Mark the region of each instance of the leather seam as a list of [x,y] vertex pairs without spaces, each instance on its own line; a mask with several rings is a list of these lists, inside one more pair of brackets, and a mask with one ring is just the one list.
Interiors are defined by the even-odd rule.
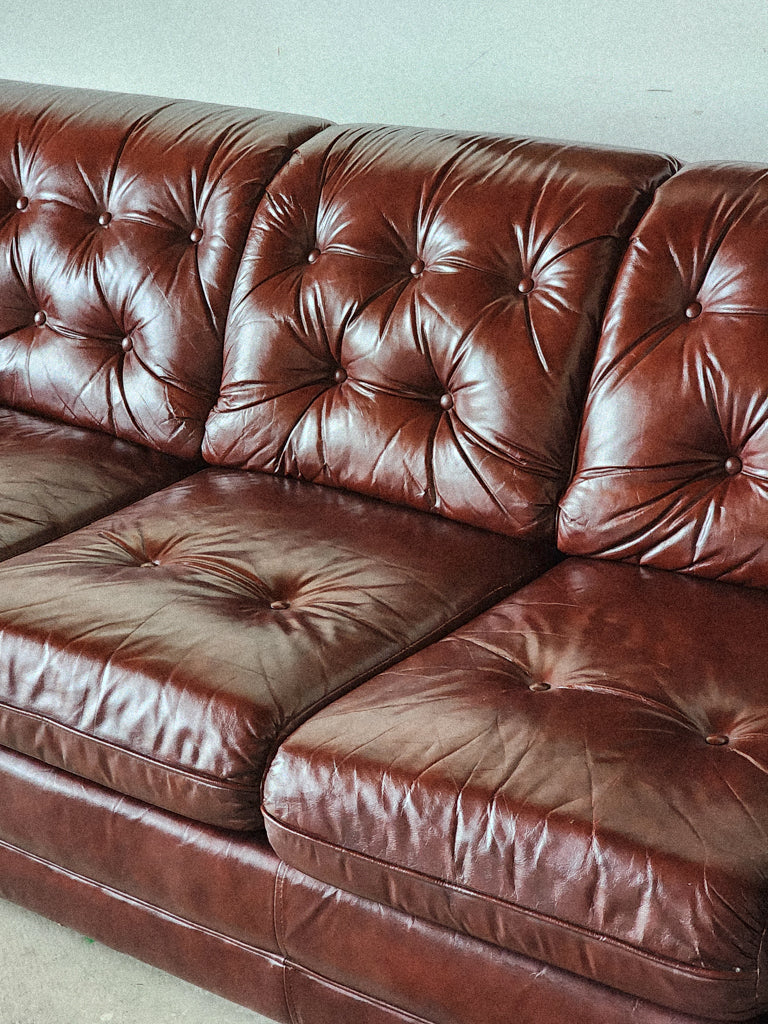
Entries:
[[0,847],[41,865],[55,872],[87,886],[101,890],[122,901],[136,905],[165,919],[204,933],[209,936],[273,962],[277,966],[284,966],[285,958],[281,955],[261,948],[233,937],[189,919],[167,911],[153,903],[82,874],[63,867],[46,858],[30,852],[14,844],[0,839]]
[[[221,932],[167,911],[152,903],[59,865],[41,856],[31,853],[16,845],[0,839],[0,847],[87,886],[103,891],[115,898],[141,908],[184,927],[200,931],[211,937],[253,954],[282,968],[284,976],[296,971],[314,979],[339,991],[351,994],[373,1005],[391,1009],[389,1004],[334,980],[308,968],[285,955],[279,955],[229,936]],[[434,1024],[428,1020],[395,1006],[397,1011],[415,1024]],[[291,1024],[302,1024],[302,1017],[294,1015],[294,1006],[289,1003],[288,1008],[291,1018]],[[285,882],[286,863],[281,861],[281,881]]]
[[[288,959],[286,963],[286,970],[302,974],[343,993],[349,993],[371,1005],[390,1012],[394,1010],[411,1024],[436,1024],[432,1020],[412,1013],[409,1011],[332,979],[308,968],[303,965],[292,960]],[[291,1024],[301,1024],[300,1020]]]
[[503,899],[420,872],[414,869],[390,863],[370,855],[346,848],[286,825],[275,818],[262,806],[262,816],[277,828],[318,846],[322,846],[348,857],[356,858],[376,865],[390,872],[412,877],[458,894],[496,904],[533,920],[558,927],[600,943],[608,945],[697,979],[716,981],[733,980],[735,976],[743,980],[760,972],[753,969],[747,970],[740,968],[730,971],[723,971],[712,968],[698,968],[664,956],[646,951],[614,937],[541,913]]
[[[131,750],[114,742],[97,736],[46,715],[13,705],[6,702],[0,702],[0,712],[4,710],[27,719],[46,724],[103,747],[108,748],[137,761],[178,775],[205,786],[213,792],[226,791],[247,793],[256,791],[257,787],[252,784],[236,783],[214,777],[212,773],[174,766],[158,758]],[[47,764],[38,756],[37,760]]]
[[[466,623],[504,597],[521,588],[537,574],[531,569],[531,576],[525,573],[485,594],[459,611],[424,635],[365,671],[361,672],[325,695],[286,723],[276,736],[266,756],[260,786],[260,806],[263,805],[264,787],[272,762],[283,741],[312,716],[364,682],[405,660],[409,655],[448,635],[458,626]],[[539,567],[539,575],[551,567],[548,563],[545,568]]]

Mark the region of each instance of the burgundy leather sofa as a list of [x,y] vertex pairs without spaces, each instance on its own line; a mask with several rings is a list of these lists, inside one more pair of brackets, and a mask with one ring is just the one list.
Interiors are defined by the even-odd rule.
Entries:
[[741,165],[683,167],[667,157],[522,139],[374,126],[333,126],[313,118],[5,82],[0,89],[0,812],[0,894],[282,1021],[306,1024],[690,1024],[768,1019],[768,171]]

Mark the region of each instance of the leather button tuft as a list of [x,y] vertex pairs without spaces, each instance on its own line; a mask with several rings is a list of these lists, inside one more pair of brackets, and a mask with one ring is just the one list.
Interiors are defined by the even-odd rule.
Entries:
[[103,227],[108,226],[111,221],[112,217],[110,213],[105,211],[99,215],[98,220],[99,225]]
[[446,393],[440,397],[439,404],[443,410],[447,411],[453,408],[454,402],[453,398],[450,394]]
[[534,682],[529,685],[529,690],[533,692],[543,692],[548,691],[552,687],[548,683],[541,681],[539,682]]
[[410,266],[409,271],[414,276],[419,276],[423,272],[425,268],[425,262],[421,259],[417,258]]
[[47,318],[46,313],[42,311],[37,311],[34,316],[34,321],[35,325],[39,326],[43,326],[47,322]]
[[731,476],[738,474],[742,469],[742,463],[739,457],[735,456],[730,456],[725,460],[724,467],[726,473]]
[[525,276],[519,281],[517,288],[518,292],[525,295],[530,293],[534,287],[534,282],[531,276]]
[[191,232],[189,237],[191,242],[194,244],[196,244],[200,242],[203,236],[203,230],[199,226],[194,228]]
[[133,344],[132,340],[128,335],[121,340],[121,346],[124,352],[128,352],[133,348]]
[[307,254],[307,261],[312,264],[316,262],[319,258],[321,254],[319,249],[314,248]]
[[20,211],[24,211],[28,208],[29,204],[29,199],[25,196],[21,196],[16,201],[16,208]]
[[712,734],[706,737],[706,743],[713,746],[721,746],[726,745],[730,742],[728,736],[721,734]]
[[694,301],[687,306],[685,310],[685,315],[687,319],[695,319],[702,313],[702,307],[700,302]]
[[159,562],[156,560],[152,560],[141,563],[139,567],[144,568],[153,568],[158,566]]
[[283,600],[276,600],[270,603],[270,608],[273,610],[286,610],[290,608],[290,602]]
[[341,384],[346,381],[348,376],[346,371],[340,367],[336,369],[334,375],[334,379],[336,383]]

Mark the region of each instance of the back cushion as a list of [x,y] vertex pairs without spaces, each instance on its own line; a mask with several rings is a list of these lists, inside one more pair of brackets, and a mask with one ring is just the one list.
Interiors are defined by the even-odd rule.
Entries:
[[0,404],[98,429],[181,456],[198,453],[205,419],[218,391],[224,323],[235,272],[253,212],[267,182],[296,146],[323,126],[312,119],[201,104],[0,82]]
[[358,126],[330,130],[301,147],[270,187],[254,219],[236,284],[226,336],[223,389],[207,425],[204,454],[214,463],[278,473],[360,492],[514,535],[553,538],[555,505],[570,472],[575,434],[604,301],[626,241],[657,185],[674,169],[669,160],[654,155],[606,151],[518,139],[451,134],[414,129]]
[[689,167],[662,187],[630,246],[608,313],[589,394],[575,477],[563,501],[559,529],[560,547],[569,553],[622,559],[766,588],[768,582],[768,171],[752,166]]

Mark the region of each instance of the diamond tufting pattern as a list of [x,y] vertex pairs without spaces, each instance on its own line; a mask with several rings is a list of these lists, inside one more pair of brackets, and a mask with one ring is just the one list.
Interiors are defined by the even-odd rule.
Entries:
[[629,248],[608,313],[588,398],[576,473],[563,500],[559,524],[559,545],[568,553],[620,559],[760,587],[768,587],[768,267],[768,172],[762,167],[729,165],[685,169],[661,189]]
[[320,129],[323,123],[301,117],[219,107],[206,104],[6,83],[0,93],[0,404],[106,432],[177,455],[192,456],[199,450],[204,421],[217,393],[221,364],[221,345],[231,286],[251,216],[266,184],[294,146]]
[[204,453],[214,463],[273,472],[383,498],[517,536],[552,537],[556,502],[569,474],[585,374],[608,289],[628,236],[657,186],[675,165],[660,157],[511,139],[368,126],[328,130],[299,149],[270,187],[254,219],[236,284],[226,338],[222,393],[207,423]]

